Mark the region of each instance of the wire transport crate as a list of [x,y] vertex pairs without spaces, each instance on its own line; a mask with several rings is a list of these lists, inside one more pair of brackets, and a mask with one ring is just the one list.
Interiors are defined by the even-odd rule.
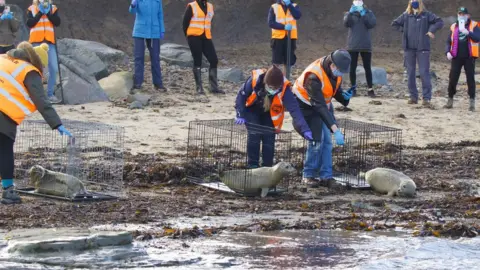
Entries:
[[[63,120],[63,125],[74,135],[73,139],[66,136],[60,136],[57,130],[53,130],[42,120],[26,120],[18,128],[18,133],[14,149],[16,166],[15,174],[17,190],[22,194],[40,196],[71,201],[90,201],[107,200],[125,197],[123,182],[124,152],[124,128],[98,123],[69,120]],[[29,172],[35,166],[40,166],[44,169],[54,172],[54,177],[49,174],[41,175]],[[87,192],[77,192],[78,187],[76,178],[82,182]],[[42,184],[38,185],[39,178],[43,179]]]

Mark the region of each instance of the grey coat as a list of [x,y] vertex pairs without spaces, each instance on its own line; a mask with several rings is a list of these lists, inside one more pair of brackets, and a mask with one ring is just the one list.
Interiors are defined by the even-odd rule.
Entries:
[[360,52],[365,51],[372,52],[372,42],[371,31],[376,25],[376,18],[374,14],[371,10],[367,9],[366,10],[365,16],[361,16],[359,12],[355,12],[353,13],[347,12],[344,17],[344,26],[349,28],[348,33],[347,50]]
[[[62,123],[58,115],[46,97],[45,92],[40,74],[34,71],[28,73],[24,81],[24,85],[26,86],[28,93],[31,99],[37,108],[37,109],[52,129],[58,128]],[[13,140],[15,140],[16,134],[17,124],[4,113],[0,112],[0,133],[1,133],[9,137]],[[25,52],[21,50],[17,50],[13,49],[15,50],[10,50],[7,54],[12,57],[19,59],[24,60],[26,59]],[[0,103],[2,99],[0,95]]]
[[403,36],[402,45],[404,50],[430,51],[431,46],[430,41],[430,37],[426,35],[428,32],[435,33],[445,25],[442,19],[430,11],[425,10],[421,13],[416,15],[405,12],[392,22],[392,26],[398,31],[403,32]]
[[20,25],[18,20],[14,18],[13,18],[9,20],[0,20],[0,46],[4,45],[14,45],[15,40],[16,36],[15,34],[18,30]]

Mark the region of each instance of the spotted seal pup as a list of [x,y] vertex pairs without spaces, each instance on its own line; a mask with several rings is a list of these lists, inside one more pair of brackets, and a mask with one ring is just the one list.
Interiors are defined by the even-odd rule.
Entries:
[[29,184],[35,188],[35,192],[42,194],[64,197],[72,199],[78,194],[88,194],[88,193],[83,183],[77,178],[73,176],[67,174],[51,171],[46,169],[38,165],[34,165],[36,166],[31,167],[28,173],[30,177],[30,181]]
[[365,173],[361,173],[361,176],[365,178],[367,182],[372,188],[375,191],[380,193],[385,194],[390,197],[395,196],[414,197],[416,192],[416,185],[412,179],[406,175],[401,172],[392,169],[384,168],[376,168],[371,170],[370,170]]
[[270,188],[277,186],[285,176],[295,173],[296,169],[289,163],[285,162],[280,162],[272,167],[263,167],[252,169],[232,170],[223,172],[220,176],[220,178],[224,184],[234,191],[243,192],[249,195],[257,195],[260,193],[261,197],[265,197],[268,193]]

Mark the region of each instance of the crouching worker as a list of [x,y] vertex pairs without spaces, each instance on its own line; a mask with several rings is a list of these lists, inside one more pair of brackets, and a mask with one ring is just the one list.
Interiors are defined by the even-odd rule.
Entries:
[[3,190],[1,204],[12,204],[21,203],[21,199],[15,190],[13,184],[14,168],[14,144],[16,136],[16,127],[21,124],[26,117],[38,110],[53,130],[57,129],[61,135],[72,136],[63,126],[61,120],[45,95],[42,80],[42,72],[43,68],[48,66],[48,44],[43,44],[34,48],[27,42],[21,42],[16,49],[11,50],[5,55],[0,55],[0,174]]
[[[267,70],[263,69],[254,70],[250,76],[239,91],[236,100],[236,124],[246,124],[248,132],[247,150],[248,168],[259,168],[260,142],[262,142],[262,166],[267,167],[273,167],[275,138],[275,133],[273,130],[281,130],[285,114],[285,109],[289,111],[293,119],[293,124],[295,128],[302,136],[308,140],[312,140],[312,133],[301,113],[299,106],[292,93],[291,88],[291,84],[284,76],[281,70],[274,65]],[[273,131],[261,130],[257,127],[262,126],[270,127]]]
[[310,64],[296,81],[293,87],[293,92],[300,104],[301,111],[313,134],[313,140],[309,142],[307,149],[304,165],[303,178],[303,183],[310,187],[317,187],[321,185],[331,186],[333,182],[332,159],[332,154],[333,146],[331,138],[331,132],[333,132],[337,145],[344,145],[344,136],[336,125],[333,113],[328,110],[332,105],[332,98],[334,98],[343,105],[347,106],[353,93],[353,88],[343,93],[341,87],[342,79],[341,75],[348,72],[351,60],[350,54],[344,50],[337,50],[329,55],[321,58]]

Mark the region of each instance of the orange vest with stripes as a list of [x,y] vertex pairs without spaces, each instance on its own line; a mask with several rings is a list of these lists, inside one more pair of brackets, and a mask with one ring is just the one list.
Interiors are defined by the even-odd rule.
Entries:
[[[475,58],[478,58],[479,56],[479,44],[478,42],[474,42],[471,38],[469,38],[470,46],[470,55]],[[452,24],[450,28],[451,32],[451,45],[450,49],[452,52],[453,48],[453,44],[455,28],[457,27],[455,23],[453,24]],[[471,19],[470,25],[468,30],[471,32],[473,32],[476,26],[477,28],[478,24],[478,23],[472,20]]]
[[[298,39],[297,23],[288,9],[288,7],[286,14],[285,12],[282,5],[277,3],[272,5],[272,8],[275,14],[276,20],[276,22],[284,25],[289,24],[293,25],[292,26],[291,35],[291,39]],[[287,34],[287,31],[285,30],[272,29],[272,39],[284,39]],[[293,5],[296,6],[295,2]]]
[[[289,81],[284,77],[284,82],[282,90],[274,96],[271,103],[270,113],[274,128],[281,131],[281,127],[282,129],[285,113],[285,108],[283,104],[283,98],[285,94],[286,89],[291,85]],[[251,76],[252,80],[252,89],[255,89],[258,83],[259,77],[267,71],[264,69],[258,69],[253,71]],[[255,91],[252,91],[251,95],[248,98],[246,102],[246,107],[252,106],[257,99],[257,95]]]
[[187,36],[201,36],[204,32],[207,39],[212,39],[211,30],[211,25],[212,19],[214,15],[214,8],[212,4],[207,2],[207,15],[204,12],[196,1],[194,1],[188,4],[191,6],[193,15],[190,21],[189,26],[187,30]]
[[41,74],[39,70],[29,63],[25,61],[11,58],[6,55],[2,55],[0,58],[0,111],[6,115],[19,125],[22,123],[25,117],[35,112],[37,109],[30,97],[28,91],[24,85],[24,81],[27,74],[32,71],[36,71]]
[[[42,15],[40,19],[36,25],[30,30],[30,34],[29,43],[39,43],[44,41],[48,41],[53,44],[55,44],[55,39],[54,26],[48,19],[47,15]],[[39,11],[40,13],[38,6],[32,4],[28,9],[34,17]],[[52,14],[57,11],[57,7],[55,5],[51,5],[51,12]]]
[[322,66],[325,56],[315,61],[308,66],[297,80],[296,80],[292,90],[295,96],[299,99],[304,103],[311,106],[310,97],[305,87],[306,80],[311,74],[315,74],[317,78],[321,81],[322,85],[322,91],[324,99],[328,106],[330,106],[331,101],[334,96],[341,85],[342,77],[337,77],[337,82],[335,88],[333,87],[329,78],[327,74],[324,70]]

